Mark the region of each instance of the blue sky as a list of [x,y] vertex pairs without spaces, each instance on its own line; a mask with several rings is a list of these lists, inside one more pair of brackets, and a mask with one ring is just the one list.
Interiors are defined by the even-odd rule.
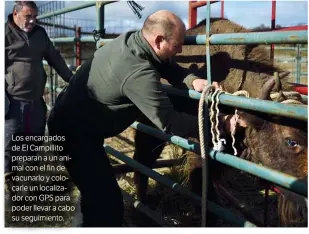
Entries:
[[[142,11],[143,19],[137,19],[137,18],[130,9],[126,2],[120,2],[107,5],[105,12],[105,26],[108,31],[115,31],[119,32],[141,27],[144,20],[148,15],[159,9],[168,9],[179,15],[187,25],[188,19],[188,1],[135,1],[146,8]],[[225,1],[225,17],[245,27],[250,28],[258,26],[263,23],[266,26],[270,26],[271,18],[271,1]],[[281,1],[277,1],[277,14],[276,23],[285,26],[291,26],[299,24],[299,23],[308,24],[308,1]],[[87,27],[95,27],[95,8],[93,7],[66,14],[66,17],[80,19],[88,19]],[[219,17],[220,13],[221,3],[213,3],[211,7],[212,16]],[[13,2],[5,2],[5,16],[11,12]],[[206,6],[198,9],[198,20],[202,20],[206,11]],[[84,2],[78,1],[65,1],[66,6],[71,6],[79,4]],[[38,1],[37,1],[38,6],[43,3]],[[86,27],[85,22],[82,26]]]

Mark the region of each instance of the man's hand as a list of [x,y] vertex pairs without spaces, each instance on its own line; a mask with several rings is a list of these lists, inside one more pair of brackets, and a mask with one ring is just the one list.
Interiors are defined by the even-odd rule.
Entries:
[[[204,88],[208,85],[208,81],[204,79],[195,79],[194,81],[193,79],[192,85],[195,91],[200,92],[202,92]],[[220,86],[218,82],[212,82],[212,85],[217,89],[221,89],[222,91],[222,86]]]

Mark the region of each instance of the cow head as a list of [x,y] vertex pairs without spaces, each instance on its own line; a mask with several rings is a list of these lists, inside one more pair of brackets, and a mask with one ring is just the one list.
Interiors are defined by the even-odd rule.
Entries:
[[[241,126],[245,128],[245,137],[244,144],[246,147],[241,156],[251,161],[296,177],[303,181],[307,182],[308,171],[307,138],[307,124],[306,122],[284,117],[276,117],[265,114],[255,115],[246,111],[239,112],[239,122]],[[308,199],[280,187],[279,204],[279,211],[280,221],[282,226],[303,226],[307,225],[307,200]],[[264,86],[260,98],[268,100],[270,92],[274,85],[274,80],[270,79]]]

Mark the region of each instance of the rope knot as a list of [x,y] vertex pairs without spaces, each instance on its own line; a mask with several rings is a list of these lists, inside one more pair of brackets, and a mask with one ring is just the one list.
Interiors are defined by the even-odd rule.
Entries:
[[215,143],[214,147],[213,148],[214,150],[219,151],[221,152],[225,150],[224,144],[225,146],[226,144],[226,139],[222,138],[221,139],[220,137],[219,142]]

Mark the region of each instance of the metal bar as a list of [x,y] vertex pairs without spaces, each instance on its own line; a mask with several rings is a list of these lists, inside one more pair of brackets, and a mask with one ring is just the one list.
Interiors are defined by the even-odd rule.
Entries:
[[[73,27],[71,27],[63,25],[56,24],[54,25],[56,28],[69,29],[67,30],[72,30],[72,31],[76,29]],[[53,26],[53,24],[41,21],[39,21],[36,23],[42,26]]]
[[[229,106],[241,108],[256,111],[288,117],[306,121],[308,120],[308,110],[307,106],[296,105],[284,104],[271,101],[249,98],[227,94],[220,94],[219,99],[220,103]],[[173,87],[169,85],[163,85],[162,83],[163,88],[170,94],[172,94],[186,97],[199,100],[201,94],[193,90],[180,90]],[[55,90],[61,92],[60,87]],[[210,95],[207,101],[211,101]]]
[[[176,166],[181,165],[185,162],[184,161],[185,157],[178,159],[161,160],[157,160],[153,165],[152,168],[155,169],[160,168]],[[122,174],[131,172],[135,171],[133,170],[135,169],[126,164],[115,164],[117,165],[113,165],[113,169],[115,174]]]
[[220,184],[216,184],[217,188],[218,189],[220,194],[224,196],[224,198],[228,200],[231,204],[243,214],[245,218],[257,225],[257,226],[262,227],[263,225],[261,221],[258,218],[253,215],[251,210],[249,210],[246,208],[246,204],[242,203],[236,198],[226,189],[221,185]]
[[[52,42],[59,43],[74,43],[72,42],[76,43],[74,42],[79,41],[81,40],[81,38],[73,37],[58,37],[60,38],[51,39]],[[93,43],[94,41],[93,37],[88,37],[86,37],[90,39],[91,38]],[[83,38],[85,37],[81,37]]]
[[[93,37],[89,36],[85,36],[87,37],[79,37],[81,38],[75,37],[61,37],[53,39],[51,39],[52,42],[59,43],[71,43],[75,42],[74,43],[78,41],[83,42],[93,42],[93,43],[95,42]],[[100,39],[100,42],[102,42],[106,43],[111,41],[114,39]]]
[[[96,13],[97,18],[96,23],[97,21],[96,30],[99,32],[100,38],[103,38],[104,34],[104,3],[102,2],[97,2],[96,5],[96,9],[97,15]],[[96,46],[96,48],[99,48],[100,46],[100,41],[97,41]]]
[[206,14],[206,48],[206,52],[207,70],[207,76],[208,84],[211,84],[211,73],[210,50],[210,18],[211,10],[210,6],[210,2],[209,0],[207,1]]
[[265,189],[264,205],[264,227],[267,227],[268,225],[268,206],[269,200],[268,202],[269,198],[268,200],[269,194],[269,187],[268,185]]
[[[308,110],[307,106],[296,105],[284,104],[271,101],[249,98],[227,94],[220,94],[219,99],[220,103],[229,106],[241,108],[256,111],[288,117],[306,121],[308,120]],[[165,90],[170,94],[172,94],[186,97],[199,100],[201,94],[193,90],[185,90],[187,91],[176,89],[169,85],[162,85]],[[61,92],[61,88],[56,88],[57,92]],[[208,97],[208,101],[212,101],[210,97]]]
[[[251,110],[273,114],[287,117],[291,117],[297,119],[307,121],[308,119],[308,110],[307,106],[296,105],[284,104],[271,101],[257,99],[231,95],[232,94],[220,94],[219,99],[220,103],[230,106]],[[200,93],[193,90],[180,90],[173,87],[169,85],[162,85],[165,90],[170,94],[177,95],[199,100],[201,95]],[[207,100],[211,101],[210,95]]]
[[[275,49],[276,50],[294,50],[294,52],[296,47],[280,47],[276,46]],[[301,51],[306,51],[309,49],[305,48],[300,48]]]
[[[209,180],[208,165],[208,156],[206,152],[208,152],[208,138],[204,136],[203,141],[205,155],[202,158],[202,183],[203,181],[202,188],[202,217],[201,226],[206,228],[207,224],[207,211],[206,213],[208,202],[207,203],[208,187]],[[207,78],[208,84],[211,84],[211,71],[210,50],[210,46],[209,42],[210,34],[210,25],[211,5],[210,0],[207,0],[206,13],[206,30],[205,28],[206,34],[206,57],[207,65],[206,63],[207,69]],[[204,101],[203,106],[204,111],[203,116],[203,122],[204,126],[202,131],[205,133],[209,132],[208,131],[208,106],[207,104],[206,106]]]
[[275,58],[274,61],[277,62],[294,62],[297,60],[294,58]]
[[223,20],[224,16],[224,0],[221,0],[221,17]]
[[[53,80],[53,69],[50,65],[49,68],[50,78],[49,76],[50,80],[50,87],[54,87]],[[50,89],[50,103],[49,103],[52,107],[54,104],[54,89]]]
[[[296,62],[296,58],[284,58],[286,59],[282,58],[284,59],[277,58],[277,60],[275,57],[275,61],[282,62]],[[304,63],[309,62],[305,59],[301,59],[300,62],[302,63]]]
[[271,30],[274,30],[276,25],[276,1],[274,0],[272,0],[272,8],[271,23]]
[[[109,146],[105,144],[104,145],[106,152],[110,154],[146,175],[160,183],[185,196],[193,200],[196,204],[201,205],[201,197],[191,192],[186,188],[183,187],[177,183],[162,175],[156,172],[137,162],[131,158],[122,153],[117,151]],[[240,217],[220,206],[208,200],[208,205],[209,211],[220,217],[226,221],[231,222],[237,225],[245,227],[255,227],[255,225],[241,217]]]
[[[210,44],[217,45],[234,45],[255,44],[293,44],[298,43],[303,44],[307,44],[308,39],[307,35],[307,31],[290,31],[286,32],[259,32],[239,33],[213,34],[210,38]],[[199,35],[195,36],[186,36],[185,40],[185,44],[189,45],[204,44],[206,43],[206,35]]]
[[58,73],[55,72],[55,82],[54,82],[56,89],[54,93],[54,101],[53,106],[55,102],[58,95],[58,94],[57,90],[59,82],[58,81]]
[[[308,72],[300,72],[301,77],[302,76],[304,76],[308,75]],[[297,72],[292,72],[292,74],[295,74]]]
[[134,207],[135,208],[146,215],[153,220],[158,224],[161,226],[165,227],[169,227],[168,226],[165,221],[158,212],[156,212],[152,210],[148,207],[142,203],[138,200],[134,199],[130,194],[121,189],[122,194],[125,200],[126,200],[132,203]]
[[296,63],[296,83],[299,84],[300,82],[300,77],[301,73],[300,75],[301,69],[301,62],[300,64],[301,56],[300,46],[301,45],[297,44],[296,49],[296,59],[295,57]]
[[[204,135],[203,139],[204,147],[204,153],[205,153],[204,157],[202,157],[202,204],[202,227],[206,227],[207,225],[207,212],[206,212],[208,204],[208,190],[210,181],[209,176],[209,157],[207,154],[208,150],[209,152],[208,145],[208,137]],[[204,102],[203,105],[203,120],[202,118],[203,124],[203,130],[202,130],[204,134],[208,133],[209,119],[208,102]],[[208,1],[208,5],[210,5],[209,3]],[[201,140],[201,135],[200,138]]]
[[193,1],[189,1],[189,18],[188,20],[189,28],[194,28],[192,27],[196,26],[197,22],[197,8],[194,8],[192,7]]
[[[62,90],[61,88],[57,88],[56,86],[51,86],[50,84],[46,84],[45,87],[49,89],[47,90],[54,91],[55,91],[59,94]],[[54,88],[51,88],[52,87]]]
[[[271,31],[275,30],[276,13],[276,1],[272,0],[272,8],[271,23]],[[270,48],[270,59],[273,60],[274,58],[274,47],[275,47],[273,43]]]
[[[207,1],[196,1],[192,2],[191,6],[193,7],[191,8],[198,8],[206,5]],[[211,0],[210,3],[211,4],[218,2],[220,1]]]
[[[80,66],[81,64],[81,45],[80,41],[76,41],[75,44],[75,50],[76,54],[75,59],[75,64],[76,66]],[[81,27],[75,27],[76,31],[75,32],[75,36],[78,38],[82,37],[81,36]]]
[[81,31],[81,35],[93,35],[93,32],[91,32]]
[[[69,68],[71,71],[75,71],[76,70],[76,66],[68,64],[66,64]],[[48,62],[45,60],[44,60],[41,62],[45,65],[49,66]]]
[[[38,16],[37,19],[41,19],[48,18],[54,16],[56,16],[62,14],[67,13],[78,10],[94,6],[96,5],[96,1],[88,1],[85,3],[83,3],[76,6],[64,8],[64,9],[59,10],[49,13],[48,13],[41,15]],[[102,4],[109,4],[118,1],[103,1]]]
[[[92,36],[86,36],[84,37],[79,38],[75,37],[63,37],[55,38],[55,42],[69,43],[74,42],[79,40],[82,42],[95,42]],[[206,40],[206,36],[204,35],[198,35],[196,36],[186,36],[185,43],[186,45],[190,45],[201,44],[201,45],[205,44]],[[106,43],[111,41],[114,39],[100,39],[100,42],[102,42]],[[211,41],[212,35],[210,38],[210,44],[214,44]],[[302,48],[301,50],[307,50],[306,48]],[[221,43],[217,43],[215,44],[219,44]],[[220,35],[219,34],[216,34],[216,35]],[[221,35],[223,35],[224,34],[220,34]],[[52,41],[54,40],[52,39],[51,39]],[[198,40],[198,42],[195,41]],[[245,44],[244,42],[243,44]],[[263,42],[264,44],[264,41]]]
[[[300,181],[294,177],[269,168],[264,167],[242,159],[229,154],[224,153],[216,151],[210,149],[208,152],[211,158],[222,163],[230,166],[234,168],[239,169],[248,173],[254,175],[271,182],[279,185],[295,192],[303,196],[307,196],[307,191],[308,185]],[[135,122],[130,126],[138,130],[166,141],[170,142],[188,150],[196,153],[200,155],[200,144],[186,139],[178,136],[173,136],[165,133],[161,131],[138,122]]]

